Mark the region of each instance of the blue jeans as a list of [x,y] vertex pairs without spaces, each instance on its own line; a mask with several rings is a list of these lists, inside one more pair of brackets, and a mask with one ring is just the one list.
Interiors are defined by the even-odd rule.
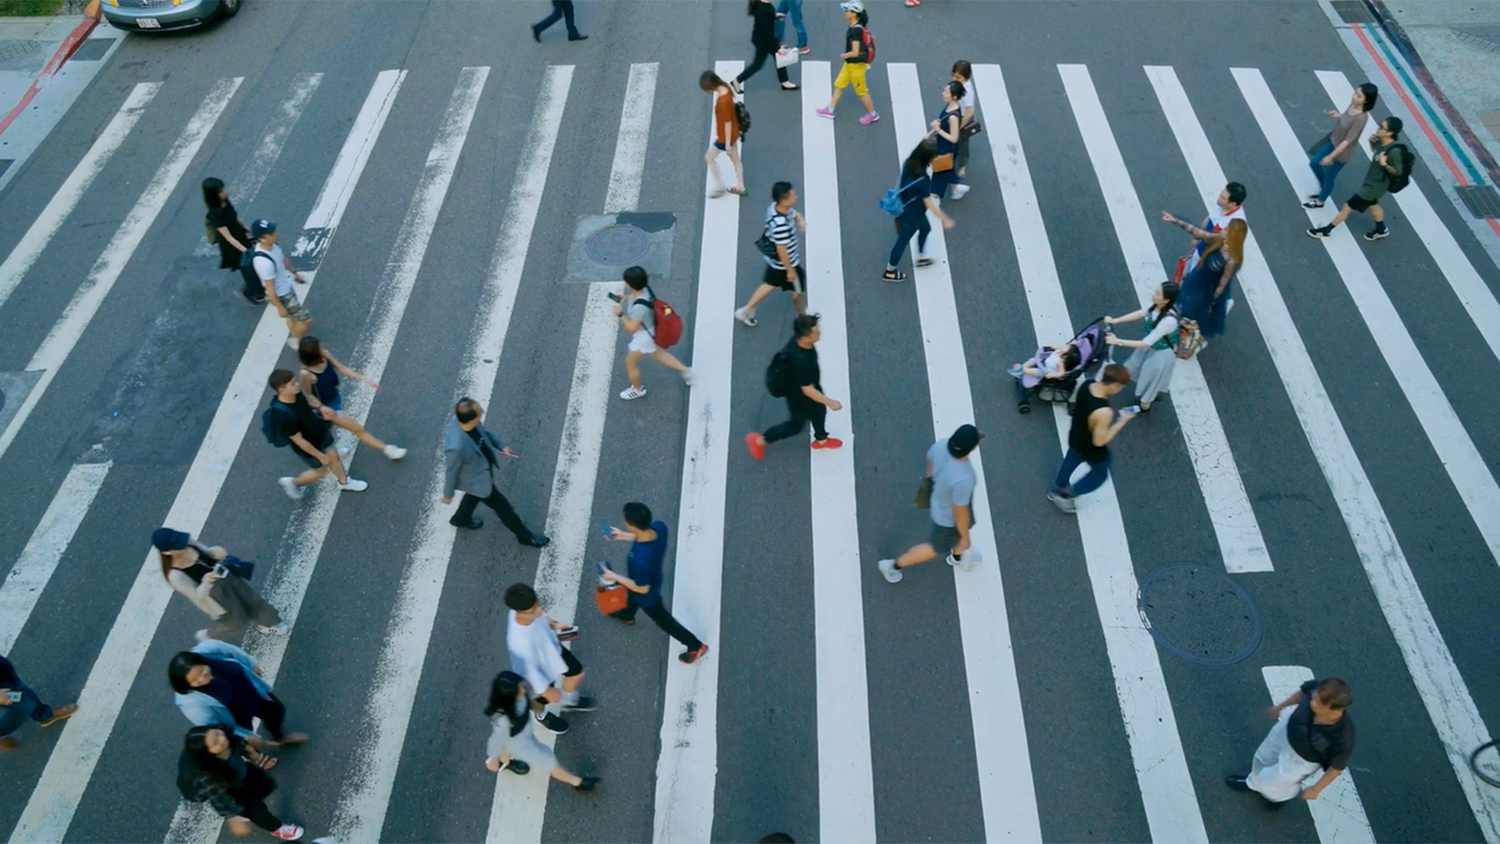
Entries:
[[[780,0],[776,10],[790,19],[798,35],[797,47],[800,49],[807,46],[808,41],[802,13],[803,0]],[[775,35],[777,40],[784,43],[784,19],[776,20]]]
[[534,31],[538,33],[544,31],[559,21],[563,19],[570,38],[579,38],[579,32],[574,23],[574,11],[573,0],[552,0],[553,12],[545,18],[534,25]]
[[1332,163],[1326,166],[1321,164],[1322,159],[1332,153],[1334,146],[1332,142],[1327,141],[1310,155],[1309,166],[1313,173],[1320,183],[1319,200],[1325,202],[1330,198],[1337,177],[1343,167],[1344,163],[1335,159]]
[[0,736],[7,736],[16,731],[27,717],[39,723],[49,720],[53,715],[52,707],[42,702],[33,690],[23,684],[18,684],[11,687],[11,691],[20,691],[23,695],[21,702],[0,707]]
[[917,250],[919,254],[925,251],[925,243],[931,231],[931,225],[924,212],[918,223],[905,218],[900,219],[898,235],[889,257],[888,266],[893,269],[898,265],[912,237],[916,234],[917,240]]
[[1069,481],[1074,471],[1086,461],[1074,448],[1069,447],[1054,482],[1054,487],[1075,497],[1091,493],[1101,486],[1108,477],[1112,457],[1107,451],[1103,462],[1089,464],[1091,468],[1089,472],[1070,488]]

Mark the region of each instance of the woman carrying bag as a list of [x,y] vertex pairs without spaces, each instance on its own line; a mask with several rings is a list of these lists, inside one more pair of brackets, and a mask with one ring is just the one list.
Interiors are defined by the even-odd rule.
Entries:
[[[743,94],[743,82],[759,71],[769,57],[773,58],[780,51],[781,45],[776,36],[776,7],[768,0],[748,0],[747,14],[754,19],[751,41],[755,49],[754,59],[746,66],[733,82],[733,88],[736,94]],[[775,70],[783,90],[796,90],[799,86],[789,81],[787,69],[777,61]]]
[[[205,219],[206,236],[209,243],[217,244],[221,258],[221,269],[239,270],[246,250],[251,243],[247,228],[239,218],[221,179],[210,177],[201,182],[204,200],[208,210]],[[264,288],[246,283],[242,293],[251,304],[265,304]]]
[[1175,348],[1179,338],[1179,319],[1175,306],[1179,293],[1179,285],[1168,280],[1153,292],[1152,306],[1121,317],[1104,317],[1105,324],[1111,326],[1145,319],[1146,336],[1140,340],[1123,340],[1111,333],[1105,336],[1108,345],[1134,348],[1133,352],[1124,365],[1130,373],[1131,383],[1135,389],[1140,413],[1149,412],[1158,394],[1169,390],[1177,359]]
[[560,765],[553,751],[538,741],[531,727],[530,701],[523,678],[514,672],[502,671],[494,679],[485,714],[493,727],[487,745],[486,767],[493,773],[508,770],[517,775],[529,774],[532,765],[542,766],[551,778],[567,784],[581,792],[593,791],[601,780],[597,777],[581,777],[571,773]]
[[227,823],[234,836],[242,837],[248,834],[252,823],[271,833],[277,840],[298,841],[305,833],[304,828],[296,824],[284,823],[267,809],[265,799],[276,790],[276,783],[265,772],[275,767],[276,760],[249,746],[245,741],[219,726],[195,726],[187,732],[179,760],[178,787],[185,801],[209,804]]
[[163,527],[153,532],[152,542],[159,552],[163,577],[172,588],[187,598],[211,619],[210,627],[196,632],[198,640],[216,639],[229,642],[240,639],[253,620],[265,634],[282,634],[287,630],[277,610],[258,595],[248,581],[253,565],[231,556],[221,547],[206,547],[192,540],[189,534]]
[[957,158],[960,148],[962,117],[962,101],[965,90],[963,84],[957,81],[951,81],[945,84],[941,92],[943,107],[939,115],[931,122],[928,134],[936,143],[936,155],[931,162],[932,176],[932,194],[943,200],[949,186],[957,184],[959,179]]

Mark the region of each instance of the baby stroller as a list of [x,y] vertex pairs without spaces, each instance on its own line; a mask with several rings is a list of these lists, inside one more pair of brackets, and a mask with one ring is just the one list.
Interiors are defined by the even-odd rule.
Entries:
[[[1109,357],[1109,347],[1105,341],[1106,329],[1102,316],[1081,330],[1063,349],[1072,346],[1078,353],[1077,363],[1064,371],[1060,378],[1047,378],[1021,372],[1016,378],[1019,413],[1030,413],[1032,395],[1048,402],[1070,402],[1082,379],[1093,380]],[[1028,363],[1045,370],[1045,360],[1060,349],[1050,346],[1040,347]]]

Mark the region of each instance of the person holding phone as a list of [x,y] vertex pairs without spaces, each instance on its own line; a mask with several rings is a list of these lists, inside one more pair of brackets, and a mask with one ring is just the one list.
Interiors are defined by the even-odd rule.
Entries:
[[78,708],[75,703],[53,707],[43,702],[35,692],[21,680],[12,663],[0,655],[0,752],[8,752],[16,749],[20,744],[12,735],[28,717],[44,728],[50,727],[74,714]]
[[170,586],[189,600],[211,619],[210,626],[195,633],[198,640],[239,641],[252,621],[266,634],[282,634],[287,629],[277,610],[257,594],[247,577],[253,566],[230,555],[220,546],[209,547],[195,541],[186,533],[162,526],[152,533],[152,541],[160,556],[162,575]]
[[[1132,382],[1130,371],[1121,364],[1111,363],[1105,366],[1100,380],[1090,382],[1078,392],[1068,439],[1068,449],[1054,481],[1054,489],[1046,495],[1064,513],[1077,513],[1077,497],[1092,492],[1101,486],[1108,477],[1111,460],[1109,444],[1119,432],[1139,412],[1133,408],[1121,411],[1117,419],[1109,399]],[[1075,483],[1071,481],[1072,474],[1083,463],[1089,463],[1090,471]]]
[[[275,695],[270,684],[261,677],[261,670],[253,658],[241,648],[225,642],[208,640],[187,651],[177,653],[168,664],[168,678],[174,692],[174,702],[188,720],[195,725],[221,725],[255,748],[299,745],[308,742],[306,733],[288,733],[283,730],[286,707]],[[256,731],[256,718],[266,727],[273,741],[265,742]]]
[[665,523],[654,519],[648,506],[637,501],[624,504],[623,513],[627,526],[624,530],[606,526],[607,537],[616,541],[630,541],[632,545],[627,557],[627,574],[623,575],[601,567],[601,580],[618,584],[628,590],[628,604],[626,608],[612,615],[628,625],[634,625],[637,610],[643,611],[665,632],[688,648],[677,657],[684,664],[693,664],[708,652],[708,647],[673,617],[661,599],[664,559],[669,538],[669,529]]

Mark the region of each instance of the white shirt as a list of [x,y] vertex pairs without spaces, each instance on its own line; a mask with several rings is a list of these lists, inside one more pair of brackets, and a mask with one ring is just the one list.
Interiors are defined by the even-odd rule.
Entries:
[[[1248,227],[1248,221],[1246,217],[1243,205],[1238,206],[1229,214],[1223,214],[1216,205],[1215,211],[1208,216],[1208,231],[1219,232],[1225,230],[1231,220],[1238,219],[1245,220]],[[1185,268],[1185,272],[1191,272],[1196,266],[1200,259],[1206,244],[1202,241],[1199,241],[1193,251]]]
[[969,110],[974,109],[975,105],[972,80],[960,83],[964,86],[964,93],[961,99],[960,104],[962,110]]
[[265,253],[269,258],[257,254],[252,260],[258,277],[264,282],[274,279],[274,290],[277,297],[284,300],[293,292],[293,276],[286,268],[283,253],[278,243],[274,244],[268,249],[258,244],[251,244],[251,250]]
[[561,654],[561,645],[544,612],[528,625],[518,623],[516,610],[509,610],[506,641],[511,663],[511,669],[523,677],[530,689],[530,696],[540,696],[548,687],[559,686],[567,666]]

